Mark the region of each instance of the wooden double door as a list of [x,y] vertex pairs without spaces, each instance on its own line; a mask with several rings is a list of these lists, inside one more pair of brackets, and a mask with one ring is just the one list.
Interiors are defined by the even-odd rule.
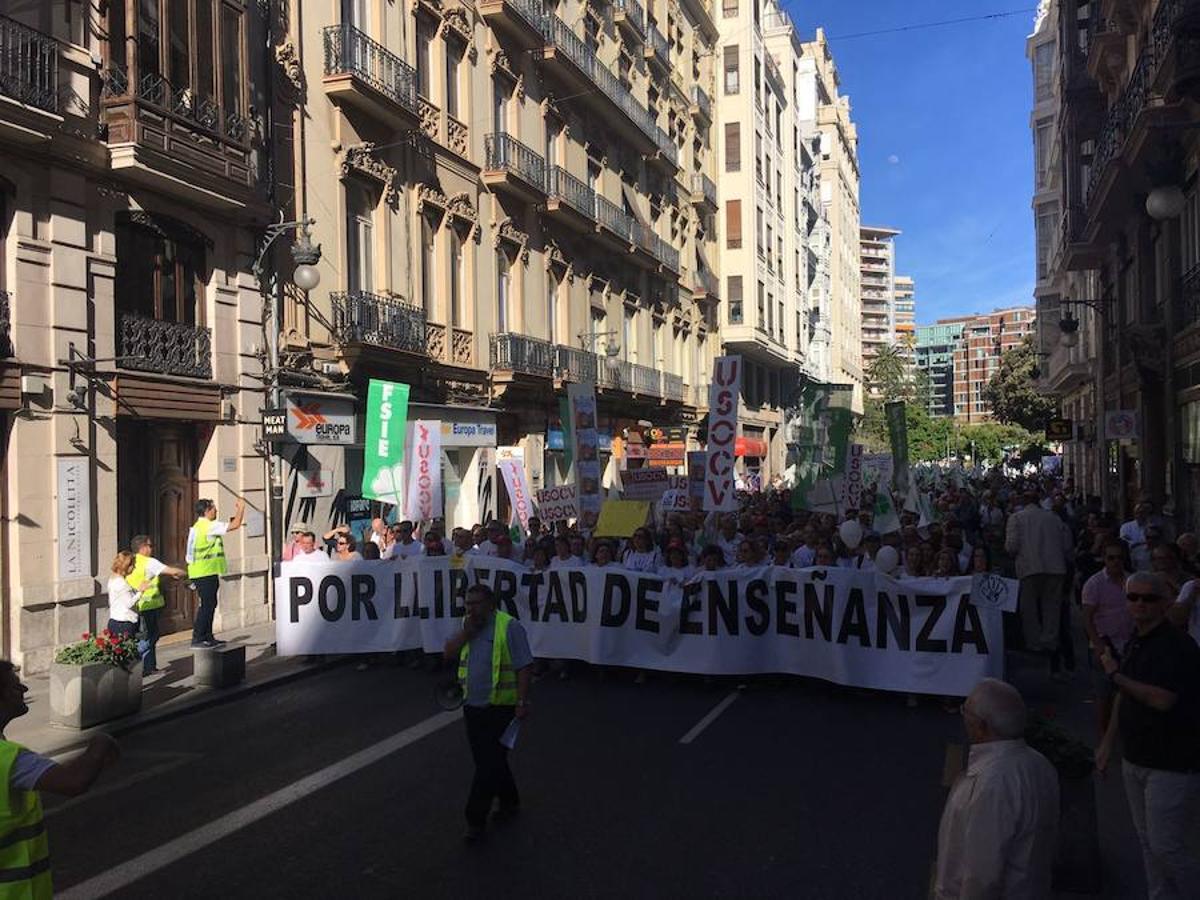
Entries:
[[[118,418],[117,482],[118,492],[118,541],[122,549],[127,549],[134,535],[149,534],[154,543],[154,556],[168,565],[184,569],[187,536],[194,519],[197,468],[200,454],[198,427],[193,424]],[[187,588],[187,580],[162,577],[159,584],[166,602],[160,620],[161,632],[169,633],[190,628],[196,609],[195,593]],[[107,561],[101,560],[101,572],[107,570]]]

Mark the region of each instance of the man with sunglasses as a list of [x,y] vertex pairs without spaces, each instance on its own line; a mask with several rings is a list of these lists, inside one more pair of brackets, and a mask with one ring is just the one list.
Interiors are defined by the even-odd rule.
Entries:
[[1097,768],[1104,773],[1119,731],[1124,755],[1123,776],[1133,821],[1141,844],[1150,898],[1200,897],[1200,853],[1195,844],[1200,831],[1200,649],[1192,638],[1165,619],[1170,598],[1167,586],[1157,574],[1139,571],[1126,581],[1126,596],[1135,631],[1119,661],[1108,646],[1101,654],[1101,664],[1119,693],[1108,730],[1096,755]]
[[413,539],[414,524],[410,521],[405,520],[396,523],[394,533],[396,537],[388,549],[388,554],[386,558],[400,560],[424,554],[424,548],[422,543]]
[[[1125,595],[1125,585],[1127,578],[1125,544],[1118,539],[1106,541],[1102,549],[1103,568],[1084,583],[1081,595],[1083,623],[1092,650],[1098,658],[1102,650],[1111,643],[1119,656],[1134,633],[1134,624]],[[1116,692],[1110,681],[1101,669],[1097,674],[1096,692],[1099,733],[1102,737],[1107,730]]]

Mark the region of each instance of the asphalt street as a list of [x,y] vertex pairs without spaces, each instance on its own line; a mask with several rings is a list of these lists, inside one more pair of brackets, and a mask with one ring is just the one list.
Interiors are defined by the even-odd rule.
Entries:
[[[533,711],[512,759],[525,807],[519,819],[494,828],[481,845],[464,845],[462,812],[471,766],[461,718],[437,709],[431,692],[440,676],[386,665],[360,672],[347,665],[295,683],[135,732],[123,740],[124,757],[87,798],[48,804],[56,889],[71,898],[115,893],[123,897],[495,897],[499,880],[501,895],[529,897],[925,897],[944,792],[942,781],[947,745],[961,740],[959,719],[933,704],[910,711],[898,696],[852,692],[814,683],[715,683],[658,676],[639,686],[623,673],[601,680],[591,670],[565,682],[545,678],[535,686]],[[697,725],[720,705],[720,713],[696,734]]]

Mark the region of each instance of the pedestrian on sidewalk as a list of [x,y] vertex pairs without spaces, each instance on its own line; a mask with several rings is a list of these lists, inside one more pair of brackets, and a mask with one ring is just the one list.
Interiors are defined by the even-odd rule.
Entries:
[[156,645],[160,635],[159,626],[160,611],[165,605],[159,582],[160,576],[164,575],[181,579],[187,575],[184,570],[166,565],[153,556],[153,543],[149,535],[135,535],[131,543],[131,549],[135,556],[135,564],[127,579],[129,586],[142,592],[136,604],[136,609],[144,626],[145,644],[142,657],[143,665],[143,677],[157,672]]
[[447,661],[458,660],[458,679],[464,693],[464,718],[475,769],[465,813],[467,821],[466,840],[473,841],[482,837],[494,799],[499,801],[498,818],[509,818],[519,811],[519,793],[507,761],[508,747],[500,741],[512,722],[526,718],[529,710],[528,695],[532,677],[532,656],[524,627],[508,614],[496,610],[495,595],[490,587],[478,583],[466,590],[466,613],[461,630],[446,642],[444,654]]
[[53,895],[48,841],[39,791],[70,797],[87,793],[103,769],[118,761],[119,752],[116,740],[102,732],[91,738],[85,752],[64,763],[57,763],[3,737],[8,724],[29,711],[23,696],[28,692],[11,661],[0,660],[0,782],[8,787],[0,796],[0,896],[33,900],[49,900]]
[[1135,572],[1126,582],[1126,595],[1135,629],[1121,660],[1106,647],[1100,659],[1118,694],[1108,731],[1095,757],[1098,771],[1105,772],[1119,733],[1124,758],[1123,779],[1133,821],[1141,846],[1150,898],[1200,898],[1200,849],[1196,848],[1200,827],[1200,648],[1190,636],[1166,620],[1166,610],[1172,598],[1162,578],[1153,572]]
[[1065,579],[1074,544],[1070,531],[1056,514],[1040,507],[1036,491],[1029,491],[1025,493],[1026,506],[1008,519],[1005,545],[1007,552],[1015,557],[1016,575],[1020,581],[1019,610],[1022,623],[1026,650],[1051,655],[1058,647]]
[[935,894],[937,899],[993,897],[1049,898],[1059,816],[1058,776],[1049,760],[1024,742],[1027,710],[1018,690],[1003,681],[985,678],[976,686],[961,707],[965,729],[971,745],[967,770],[957,778],[947,799],[939,828]]
[[[1102,652],[1110,643],[1119,660],[1134,631],[1134,624],[1125,595],[1125,586],[1128,576],[1125,566],[1126,550],[1123,542],[1113,537],[1103,547],[1104,568],[1084,582],[1082,593],[1082,611],[1084,627],[1094,656],[1098,663]],[[1101,737],[1107,732],[1117,691],[1101,668],[1097,671],[1095,688],[1099,733]]]
[[212,648],[222,644],[213,636],[213,622],[218,602],[220,578],[228,571],[222,537],[242,527],[246,505],[242,499],[237,498],[234,515],[228,523],[217,521],[217,507],[211,499],[196,500],[195,508],[198,518],[189,531],[186,553],[187,573],[196,589],[200,602],[194,622],[191,647]]
[[136,555],[128,551],[121,551],[116,554],[110,568],[111,575],[108,582],[109,614],[107,628],[112,634],[130,637],[136,636],[138,620],[137,605],[142,599],[151,582],[145,577],[139,582],[133,583],[130,578],[136,567]]

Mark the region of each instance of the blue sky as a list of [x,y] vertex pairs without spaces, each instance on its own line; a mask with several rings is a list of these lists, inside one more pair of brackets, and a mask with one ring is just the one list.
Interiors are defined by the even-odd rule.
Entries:
[[1029,125],[1033,83],[1023,46],[1035,18],[1032,9],[1006,18],[874,36],[850,37],[858,33],[1037,6],[1032,0],[795,0],[785,6],[803,39],[810,39],[818,25],[825,27],[859,133],[863,219],[865,224],[893,226],[904,232],[897,240],[898,271],[916,279],[917,321],[925,325],[941,317],[1033,302],[1032,146]]

